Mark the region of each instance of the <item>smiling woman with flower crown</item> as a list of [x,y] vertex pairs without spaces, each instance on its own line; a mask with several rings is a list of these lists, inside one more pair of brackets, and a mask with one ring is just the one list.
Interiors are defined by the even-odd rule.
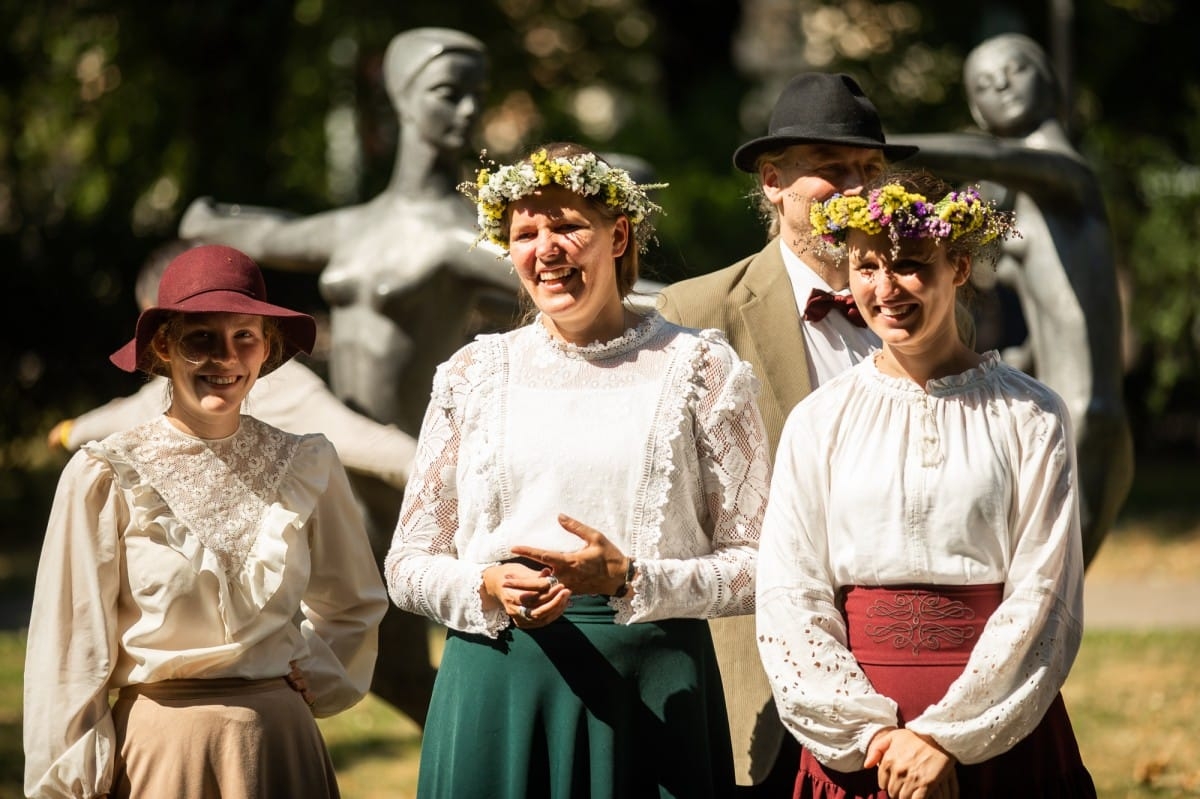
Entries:
[[850,287],[861,315],[882,342],[881,350],[812,393],[789,415],[779,446],[759,561],[757,619],[759,649],[783,721],[803,747],[793,796],[832,799],[1055,799],[1096,796],[1059,693],[1081,641],[1083,568],[1074,453],[1068,417],[1061,399],[1038,381],[961,342],[955,318],[956,293],[974,266],[987,265],[1013,230],[1011,216],[982,201],[974,189],[958,191],[926,172],[892,172],[853,197],[835,197],[810,209],[814,232],[847,256]]
[[716,331],[691,331],[668,323],[655,312],[640,317],[625,302],[638,277],[638,250],[650,240],[650,216],[659,209],[630,177],[576,144],[545,145],[517,164],[482,171],[477,182],[463,187],[478,203],[480,236],[506,249],[535,312],[529,324],[509,333],[480,337],[441,366],[419,440],[418,455],[384,573],[394,602],[449,627],[423,740],[418,792],[421,797],[725,797],[733,787],[732,759],[720,679],[705,618],[752,613],[757,542],[769,471],[753,373]]

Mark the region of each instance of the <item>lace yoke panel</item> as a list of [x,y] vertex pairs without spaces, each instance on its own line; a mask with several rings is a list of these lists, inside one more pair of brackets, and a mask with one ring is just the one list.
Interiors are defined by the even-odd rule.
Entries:
[[189,437],[174,429],[164,418],[158,423],[139,426],[106,442],[110,449],[124,456],[145,482],[161,496],[175,517],[212,552],[227,575],[239,570],[254,545],[262,523],[297,450],[301,437],[283,432],[253,418],[243,416],[238,432],[226,439],[210,440]]

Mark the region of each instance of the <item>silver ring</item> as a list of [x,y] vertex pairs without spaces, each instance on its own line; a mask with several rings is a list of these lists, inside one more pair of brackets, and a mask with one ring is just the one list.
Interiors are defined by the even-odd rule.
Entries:
[[519,613],[526,620],[532,620],[532,614],[531,609],[527,606],[521,606]]
[[548,581],[547,590],[551,589],[559,584],[560,582],[558,578],[552,574],[547,577]]

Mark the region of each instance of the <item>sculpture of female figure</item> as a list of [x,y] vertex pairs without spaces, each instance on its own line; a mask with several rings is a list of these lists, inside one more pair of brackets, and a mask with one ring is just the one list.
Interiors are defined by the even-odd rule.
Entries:
[[[367,202],[303,217],[281,210],[216,203],[205,197],[192,202],[180,224],[181,235],[237,247],[267,267],[320,273],[319,288],[330,309],[330,383],[335,394],[358,411],[415,435],[423,418],[436,366],[479,332],[507,326],[517,315],[520,285],[514,273],[496,262],[501,253],[482,244],[476,247],[475,207],[457,191],[462,157],[481,109],[488,68],[486,49],[480,40],[454,29],[416,28],[396,35],[384,56],[385,87],[399,118],[398,154],[390,182],[382,193]],[[371,690],[423,724],[433,681],[424,619],[392,609],[381,625],[379,663]],[[400,493],[377,482],[355,480],[354,487],[365,506],[377,558],[382,558],[399,510]]]
[[1091,168],[1071,144],[1056,114],[1059,86],[1044,50],[1034,41],[1020,34],[1003,34],[985,40],[968,54],[964,67],[964,82],[971,114],[984,133],[942,133],[889,137],[921,148],[913,160],[952,180],[994,182],[1009,191],[1021,236],[1007,242],[995,277],[1014,286],[1028,327],[1027,362],[1013,364],[1033,372],[1063,397],[1071,416],[1078,456],[1085,563],[1093,558],[1128,493],[1133,469],[1132,443],[1122,395],[1122,319],[1111,235],[1099,182]]
[[515,312],[519,283],[507,269],[497,268],[497,253],[484,247],[472,249],[475,238],[473,207],[454,189],[461,178],[461,158],[481,109],[488,68],[484,43],[460,30],[419,27],[396,35],[388,46],[384,60],[385,86],[399,119],[398,154],[390,182],[383,192],[367,202],[300,218],[277,210],[217,204],[204,197],[192,203],[180,225],[182,235],[235,245],[269,267],[320,272],[320,292],[331,308],[330,378],[333,389],[344,401],[374,418],[413,433],[419,428],[436,365],[462,345],[478,328],[504,325]]

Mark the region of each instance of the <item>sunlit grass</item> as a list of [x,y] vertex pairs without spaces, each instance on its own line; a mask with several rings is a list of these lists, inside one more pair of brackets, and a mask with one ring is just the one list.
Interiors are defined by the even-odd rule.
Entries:
[[23,755],[21,736],[22,696],[25,638],[23,632],[0,632],[0,799],[22,797]]
[[420,728],[384,701],[370,695],[362,703],[339,715],[318,722],[330,750],[343,796],[349,799],[384,797],[403,799],[415,796],[417,771],[420,747]]
[[[1089,632],[1063,693],[1086,761],[1103,799],[1158,799],[1200,796],[1200,678],[1194,672],[1200,660],[1200,630],[1150,633]],[[421,733],[412,722],[373,695],[347,712],[319,722],[331,752],[344,796],[348,799],[411,799],[415,792]],[[0,799],[21,796],[20,690],[24,642],[22,633],[0,632]]]
[[1200,680],[1195,669],[1200,660],[1200,630],[1143,633],[1094,632],[1086,634],[1081,651],[1063,692],[1086,764],[1093,775],[1101,799],[1139,799],[1200,796]]

